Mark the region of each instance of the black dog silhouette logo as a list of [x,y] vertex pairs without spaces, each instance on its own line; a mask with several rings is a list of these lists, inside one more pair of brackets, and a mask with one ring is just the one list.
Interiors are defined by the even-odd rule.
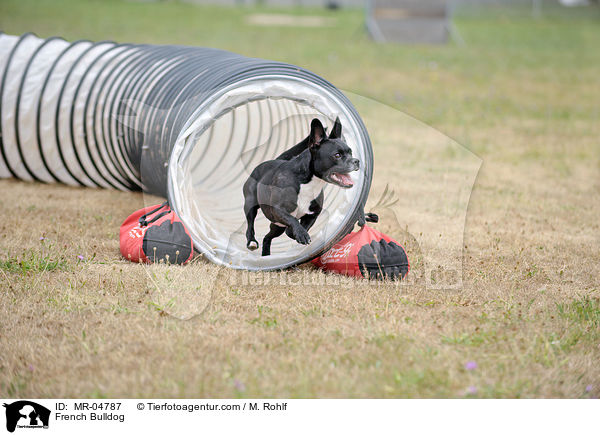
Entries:
[[22,400],[7,404],[2,404],[6,409],[6,427],[9,432],[14,432],[16,428],[48,428],[50,415],[51,411],[43,406],[31,401]]

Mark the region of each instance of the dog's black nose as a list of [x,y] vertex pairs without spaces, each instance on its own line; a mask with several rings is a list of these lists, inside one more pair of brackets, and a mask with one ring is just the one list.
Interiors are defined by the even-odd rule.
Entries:
[[356,171],[357,170],[358,170],[360,166],[360,161],[358,159],[354,158],[353,160],[352,158],[352,163],[354,166]]

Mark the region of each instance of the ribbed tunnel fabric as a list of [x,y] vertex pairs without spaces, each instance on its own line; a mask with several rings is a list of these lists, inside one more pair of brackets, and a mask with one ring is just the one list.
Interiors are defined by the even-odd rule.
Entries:
[[[209,260],[231,267],[255,270],[271,270],[285,268],[311,259],[332,245],[350,231],[368,195],[373,167],[371,144],[363,122],[348,98],[331,84],[313,73],[293,65],[248,57],[212,48],[117,43],[110,41],[93,42],[84,40],[69,42],[57,37],[42,39],[29,32],[20,36],[0,35],[0,176],[41,182],[142,191],[166,197],[190,232],[196,246]],[[344,139],[361,161],[361,171],[353,175],[356,187],[346,190],[328,185],[325,194],[325,210],[311,231],[312,244],[304,247],[283,236],[273,243],[271,257],[265,258],[245,248],[242,186],[255,165],[275,157],[307,136],[311,118],[318,117],[329,127],[337,115],[342,121]],[[259,214],[256,227],[258,238],[267,232],[268,222]]]

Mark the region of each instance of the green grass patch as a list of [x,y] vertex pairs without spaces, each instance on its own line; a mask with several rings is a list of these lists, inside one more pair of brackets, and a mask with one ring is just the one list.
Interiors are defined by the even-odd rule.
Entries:
[[250,320],[249,323],[252,324],[262,326],[266,328],[276,328],[278,324],[277,317],[273,313],[273,309],[267,306],[257,305],[258,316]]
[[576,323],[585,324],[595,327],[600,327],[600,298],[592,298],[585,296],[584,298],[567,303],[561,303],[557,304],[558,315],[563,318],[568,319]]
[[495,341],[495,333],[490,333],[482,331],[480,331],[473,333],[464,333],[456,335],[450,336],[443,336],[441,340],[442,343],[449,344],[471,346],[479,346],[486,343],[491,341]]
[[0,260],[0,269],[8,272],[25,274],[31,272],[37,273],[38,272],[60,270],[66,270],[68,265],[66,260],[62,258],[54,259],[46,254],[42,254],[38,252],[31,251],[22,257],[10,257],[4,260]]
[[399,396],[406,396],[413,397],[420,392],[433,389],[440,390],[444,390],[448,388],[449,382],[447,374],[443,370],[423,369],[410,369],[403,371],[396,371],[393,377],[392,392],[396,392]]

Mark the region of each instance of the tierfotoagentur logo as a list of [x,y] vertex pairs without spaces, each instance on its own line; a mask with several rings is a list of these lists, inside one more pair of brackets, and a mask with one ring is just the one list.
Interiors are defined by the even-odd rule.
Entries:
[[6,429],[10,432],[14,432],[16,428],[23,429],[33,429],[42,428],[47,429],[49,425],[49,420],[51,411],[43,406],[31,401],[21,400],[8,404],[4,404],[6,416]]

